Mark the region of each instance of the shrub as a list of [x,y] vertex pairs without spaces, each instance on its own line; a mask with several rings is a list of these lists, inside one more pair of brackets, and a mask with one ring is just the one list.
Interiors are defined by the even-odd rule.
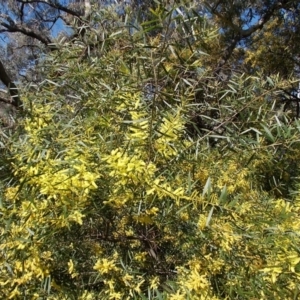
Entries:
[[299,148],[299,123],[286,116],[280,120],[273,111],[277,103],[276,92],[288,83],[275,76],[265,79],[234,74],[228,82],[220,82],[210,67],[211,61],[203,51],[217,45],[218,37],[213,24],[191,11],[180,17],[167,10],[152,11],[152,20],[134,27],[109,11],[100,11],[94,16],[106,21],[105,38],[97,43],[93,53],[89,51],[90,40],[96,38],[94,30],[88,31],[84,40],[61,43],[59,55],[51,54],[43,63],[48,78],[37,86],[26,87],[23,93],[25,116],[14,135],[7,142],[6,164],[12,172],[2,184],[1,207],[1,251],[0,296],[4,299],[266,299],[296,299],[299,287],[299,198],[291,192],[297,187]]

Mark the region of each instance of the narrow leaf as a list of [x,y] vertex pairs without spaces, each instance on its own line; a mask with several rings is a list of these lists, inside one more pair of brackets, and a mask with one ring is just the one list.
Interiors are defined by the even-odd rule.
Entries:
[[219,198],[219,202],[220,204],[226,201],[228,193],[227,195],[227,189],[226,185],[225,185],[222,190],[221,193],[220,197]]
[[213,206],[210,211],[207,218],[206,223],[206,227],[209,227],[210,222],[213,214],[214,208],[214,206]]
[[207,180],[203,190],[202,196],[205,196],[205,194],[208,194],[209,197],[211,190],[211,181],[210,176]]

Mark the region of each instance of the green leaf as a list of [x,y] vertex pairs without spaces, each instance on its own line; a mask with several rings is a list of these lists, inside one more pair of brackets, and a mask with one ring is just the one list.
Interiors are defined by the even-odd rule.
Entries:
[[206,227],[209,227],[210,222],[213,214],[214,208],[214,206],[212,206],[209,212],[206,222]]
[[274,84],[273,80],[269,77],[267,77],[267,82],[272,86],[274,86]]
[[210,196],[211,190],[211,179],[209,176],[204,187],[203,191],[202,196],[206,196],[204,195],[208,194],[206,195]]
[[221,204],[225,202],[227,198],[227,189],[226,185],[225,185],[222,190],[219,198],[219,204]]
[[269,141],[274,142],[275,142],[275,138],[269,129],[269,128],[262,124],[261,126],[263,127],[265,134],[265,136]]

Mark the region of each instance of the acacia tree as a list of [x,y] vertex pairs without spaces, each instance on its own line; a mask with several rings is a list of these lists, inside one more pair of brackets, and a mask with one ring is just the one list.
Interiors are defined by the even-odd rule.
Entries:
[[160,5],[149,11],[148,21],[132,25],[130,10],[124,18],[108,8],[93,12],[95,25],[100,19],[103,33],[100,40],[97,31],[89,30],[70,41],[56,44],[59,51],[53,51],[44,59],[45,80],[21,91],[25,115],[14,135],[5,143],[12,172],[7,181],[1,181],[0,292],[1,298],[96,299],[296,299],[299,291],[299,197],[292,193],[298,190],[299,164],[299,122],[286,113],[279,117],[274,111],[278,91],[296,82],[273,74],[267,78],[235,72],[227,82],[222,82],[216,76],[213,57],[209,53],[218,47],[222,38],[219,27],[188,5],[175,6],[168,9]]

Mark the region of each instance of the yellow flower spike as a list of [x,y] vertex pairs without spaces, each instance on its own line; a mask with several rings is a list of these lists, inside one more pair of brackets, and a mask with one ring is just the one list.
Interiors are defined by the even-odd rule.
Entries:
[[104,282],[107,286],[108,284],[109,290],[109,292],[114,291],[115,283],[115,281],[113,280],[104,280]]
[[158,211],[159,213],[159,208],[157,207],[153,207],[145,211],[147,213],[145,214],[153,215],[157,215]]
[[159,285],[159,278],[156,276],[152,278],[150,282],[150,289],[157,289]]
[[115,265],[115,264],[114,260],[111,261],[105,258],[103,259],[99,259],[94,266],[93,269],[97,270],[101,275],[106,274],[112,271],[117,271],[118,269]]
[[5,192],[5,196],[7,200],[12,200],[17,199],[18,192],[20,188],[19,186],[14,186],[16,187],[8,187]]
[[79,300],[94,300],[95,298],[95,297],[94,293],[88,292],[86,289],[81,296],[80,295]]
[[18,287],[15,287],[12,292],[11,291],[8,299],[18,299],[18,296],[22,295],[21,294],[18,289]]
[[136,293],[141,293],[141,285],[146,281],[143,279],[137,284],[136,285],[134,288],[134,291],[138,292]]
[[109,299],[114,300],[121,300],[122,298],[122,294],[119,292],[110,292],[109,295]]
[[186,294],[179,290],[178,290],[176,294],[172,294],[169,298],[169,300],[186,300]]
[[127,272],[122,278],[122,279],[126,286],[131,286],[131,281],[132,281],[134,277],[133,276],[128,274]]
[[70,216],[69,214],[68,220],[73,221],[79,224],[80,225],[82,225],[83,221],[82,220],[84,217],[84,215],[80,212],[76,210],[77,211],[74,211]]
[[68,263],[68,271],[70,275],[74,272],[74,265],[72,260],[70,259]]

